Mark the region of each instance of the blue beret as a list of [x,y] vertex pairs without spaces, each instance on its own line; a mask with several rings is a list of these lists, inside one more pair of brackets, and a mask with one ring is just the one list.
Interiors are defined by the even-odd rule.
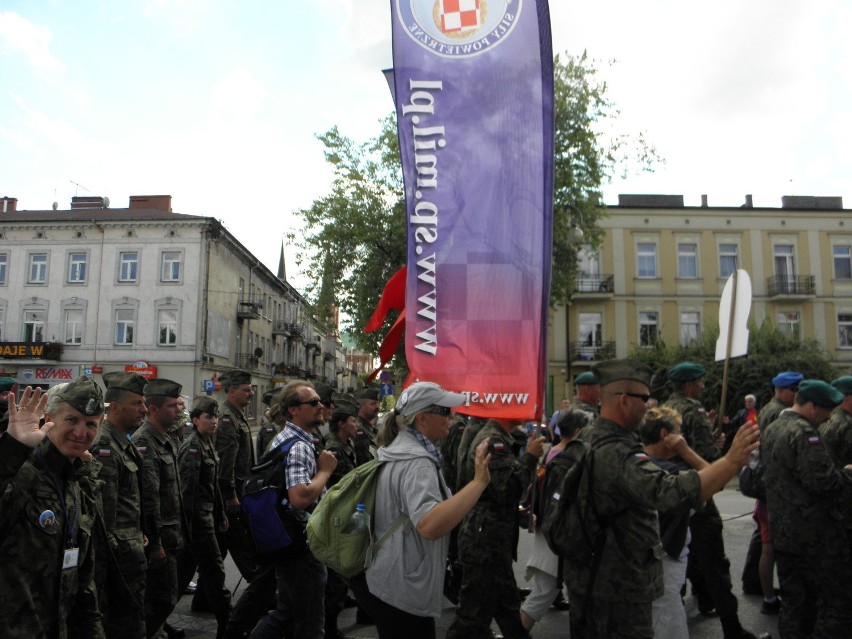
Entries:
[[669,380],[679,382],[686,382],[701,378],[706,374],[705,368],[699,364],[688,362],[683,362],[671,368],[668,373]]
[[804,376],[798,372],[788,371],[777,374],[772,380],[773,387],[784,388],[790,388],[797,385],[804,380]]
[[832,381],[830,385],[845,395],[852,395],[852,376],[844,376],[839,378]]
[[587,371],[582,373],[575,378],[575,385],[595,385],[599,384],[599,380],[594,373],[590,371]]
[[799,383],[799,394],[806,402],[811,402],[817,406],[825,408],[833,408],[842,402],[844,398],[843,393],[824,381],[818,380],[805,380]]

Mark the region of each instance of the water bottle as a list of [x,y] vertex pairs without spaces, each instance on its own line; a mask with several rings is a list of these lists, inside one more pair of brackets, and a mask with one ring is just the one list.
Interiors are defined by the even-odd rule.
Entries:
[[360,503],[356,505],[356,509],[351,516],[349,524],[344,532],[348,534],[356,534],[369,531],[369,514],[367,513],[365,504]]

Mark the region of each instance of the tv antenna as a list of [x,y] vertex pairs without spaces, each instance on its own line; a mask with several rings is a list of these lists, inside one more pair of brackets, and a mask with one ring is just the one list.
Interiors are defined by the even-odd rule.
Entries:
[[[78,189],[81,188],[87,192],[90,192],[90,190],[84,186],[72,180],[69,180],[69,182],[75,185]],[[79,195],[78,194],[76,188],[75,191],[75,196]]]

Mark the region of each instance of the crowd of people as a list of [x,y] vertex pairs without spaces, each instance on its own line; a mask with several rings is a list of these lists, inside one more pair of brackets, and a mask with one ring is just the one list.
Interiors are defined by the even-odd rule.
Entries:
[[[359,622],[375,624],[380,638],[434,639],[445,593],[458,603],[447,636],[453,639],[490,638],[494,620],[505,637],[524,639],[551,605],[570,604],[570,636],[575,639],[633,637],[679,639],[688,635],[683,599],[688,587],[702,613],[717,615],[725,639],[755,638],[741,623],[722,537],[722,520],[712,498],[747,464],[763,465],[766,496],[755,502],[755,551],[746,568],[764,598],[762,612],[778,615],[781,637],[842,637],[852,625],[852,376],[829,383],[786,370],[771,380],[775,396],[761,409],[754,394],[731,420],[720,420],[702,404],[704,367],[684,361],[667,371],[672,393],[660,407],[650,395],[651,370],[636,361],[612,359],[577,377],[574,401],[564,400],[546,428],[524,428],[521,420],[465,418],[453,412],[465,399],[430,382],[417,382],[401,393],[395,408],[380,421],[378,391],[367,387],[355,398],[300,379],[265,395],[266,418],[254,437],[245,412],[254,395],[250,373],[237,370],[222,375],[223,403],[203,395],[186,407],[180,383],[121,372],[104,374],[104,387],[85,376],[47,391],[26,388],[16,400],[12,379],[0,379],[0,399],[7,403],[0,439],[0,542],[6,563],[0,569],[0,637],[119,637],[126,639],[181,636],[166,620],[197,572],[193,609],[213,612],[220,637],[342,639],[336,620],[353,593]],[[242,504],[251,470],[286,444],[280,506],[290,520],[303,525],[324,493],[353,469],[375,458],[380,462],[372,535],[385,540],[363,573],[348,579],[325,567],[303,542],[263,562],[255,552]],[[561,557],[554,554],[521,505],[551,460],[575,437],[588,444],[596,460],[576,498],[577,512],[592,513],[601,531],[594,544]],[[529,595],[524,601],[513,571],[522,524],[535,533],[527,571]],[[229,553],[247,586],[235,602],[225,585],[224,559]],[[574,517],[569,526],[584,527],[587,517]],[[457,582],[450,596],[448,574]]]

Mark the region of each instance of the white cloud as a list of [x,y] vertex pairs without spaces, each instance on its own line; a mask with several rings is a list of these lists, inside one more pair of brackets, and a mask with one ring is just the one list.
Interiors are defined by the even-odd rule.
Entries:
[[38,71],[50,73],[57,73],[65,70],[65,64],[51,53],[50,48],[52,34],[49,28],[36,25],[17,13],[10,11],[0,12],[0,38],[7,49],[24,55],[30,64]]

